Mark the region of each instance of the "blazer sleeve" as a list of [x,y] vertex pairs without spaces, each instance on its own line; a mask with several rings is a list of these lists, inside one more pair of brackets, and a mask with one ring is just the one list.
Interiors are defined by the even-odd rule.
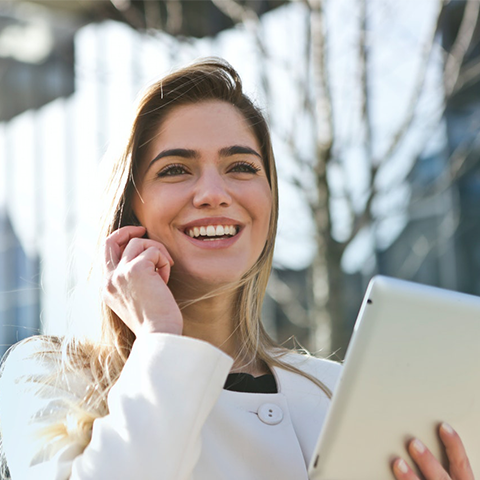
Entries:
[[26,344],[18,348],[7,358],[0,384],[0,417],[4,451],[13,480],[95,480],[111,478],[118,480],[137,478],[145,480],[186,480],[190,478],[200,453],[201,444],[200,439],[201,429],[220,394],[233,362],[230,357],[208,343],[187,337],[165,334],[151,334],[137,338],[119,379],[110,392],[108,398],[109,414],[94,421],[91,440],[85,450],[81,440],[72,436],[61,442],[42,443],[40,434],[43,428],[59,417],[68,419],[70,408],[84,395],[87,384],[81,379],[68,379],[60,385],[39,388],[35,378],[48,372],[49,365],[36,359]]

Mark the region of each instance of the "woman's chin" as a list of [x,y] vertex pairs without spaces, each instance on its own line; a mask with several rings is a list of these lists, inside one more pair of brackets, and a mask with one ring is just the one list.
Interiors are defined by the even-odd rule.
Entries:
[[221,288],[230,285],[234,288],[241,278],[244,272],[236,272],[232,269],[227,268],[219,269],[208,269],[208,271],[181,270],[173,268],[168,285],[175,292],[186,294],[188,292],[193,295],[199,294],[204,295]]

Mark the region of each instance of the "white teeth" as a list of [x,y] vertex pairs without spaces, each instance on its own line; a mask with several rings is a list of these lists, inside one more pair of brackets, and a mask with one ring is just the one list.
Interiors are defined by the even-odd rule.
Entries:
[[[227,235],[234,236],[237,232],[237,227],[230,225],[207,225],[209,226],[194,227],[186,229],[185,233],[191,237],[200,237],[198,236],[207,237],[217,237]],[[216,240],[212,238],[203,239],[206,240]]]

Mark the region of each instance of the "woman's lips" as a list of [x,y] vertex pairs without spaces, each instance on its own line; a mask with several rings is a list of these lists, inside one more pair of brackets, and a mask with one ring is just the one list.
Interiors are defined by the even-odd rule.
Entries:
[[196,219],[179,227],[180,231],[195,245],[202,248],[213,249],[224,248],[228,247],[236,242],[243,229],[242,223],[235,219],[229,217],[219,216],[215,216]]

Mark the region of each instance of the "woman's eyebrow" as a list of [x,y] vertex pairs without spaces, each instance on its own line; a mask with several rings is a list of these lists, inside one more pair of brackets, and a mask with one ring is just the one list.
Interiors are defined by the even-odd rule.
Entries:
[[147,168],[147,172],[152,165],[154,163],[158,160],[165,157],[172,157],[172,156],[185,158],[190,159],[194,158],[198,156],[198,154],[195,150],[182,148],[172,148],[174,149],[169,149],[161,151],[156,157],[151,160]]
[[250,147],[246,146],[238,145],[233,145],[235,146],[226,147],[221,149],[220,151],[220,155],[223,156],[230,156],[238,154],[249,154],[254,155],[262,159],[262,156],[256,151]]

